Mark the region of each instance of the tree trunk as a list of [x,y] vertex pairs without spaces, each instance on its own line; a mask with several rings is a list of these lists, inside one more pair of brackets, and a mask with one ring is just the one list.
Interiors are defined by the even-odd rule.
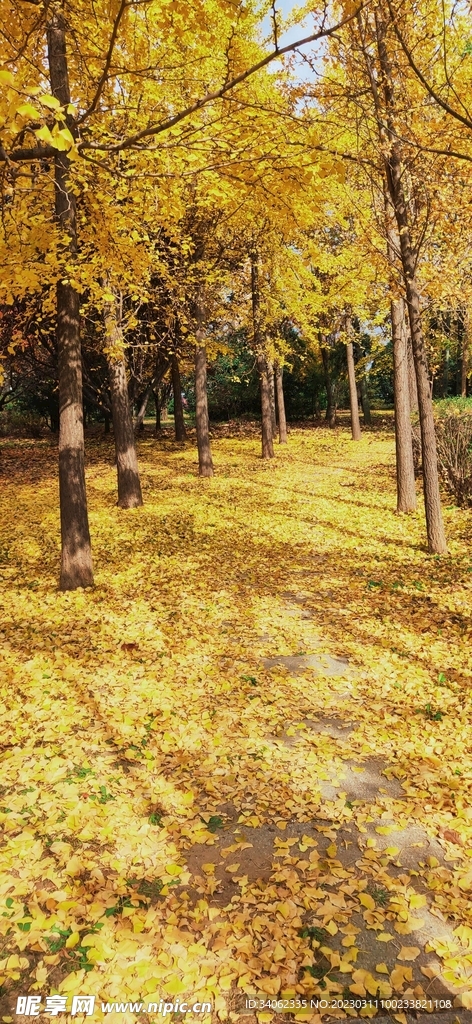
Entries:
[[59,432],[60,425],[59,408],[59,404],[56,393],[49,399],[48,403],[50,420],[50,428],[52,432],[57,433]]
[[277,431],[276,401],[275,394],[274,369],[272,361],[266,358],[266,368],[269,389],[269,393],[271,416],[271,426],[273,439],[276,437]]
[[436,442],[433,411],[428,374],[427,355],[422,328],[420,294],[416,277],[416,255],[412,247],[408,210],[403,187],[401,148],[394,126],[393,115],[395,107],[391,68],[386,45],[386,28],[377,9],[375,13],[378,55],[382,73],[387,119],[386,128],[379,128],[384,148],[384,157],[388,190],[394,210],[400,243],[400,253],[406,292],[417,387],[422,450],[423,480],[428,546],[430,553],[444,554],[447,550],[440,499]]
[[[405,320],[405,300],[401,297],[390,300],[393,355],[395,427],[397,501],[397,512],[404,513],[415,511],[417,505],[413,454],[410,397],[411,393],[410,374],[410,360],[411,344]],[[387,192],[388,186],[385,180],[385,216],[388,259],[392,273],[398,268],[399,239],[393,220],[394,212]],[[416,395],[416,378],[414,384],[414,395]],[[414,371],[411,352],[411,363]]]
[[351,427],[352,439],[356,441],[361,439],[361,432],[359,416],[355,371],[353,345],[350,340],[346,346],[346,350],[348,374],[350,400],[351,422]]
[[134,430],[144,431],[144,421],[146,414],[148,404],[152,391],[154,381],[152,379],[140,397],[138,411],[134,423]]
[[256,357],[256,364],[259,376],[261,404],[262,430],[262,459],[270,459],[274,457],[270,392],[267,370],[267,363],[263,353],[258,353]]
[[261,404],[262,450],[262,459],[269,459],[274,457],[272,421],[270,390],[267,369],[267,361],[265,356],[261,329],[260,312],[259,275],[258,257],[257,252],[251,252],[251,279],[253,326],[253,340],[256,357],[256,364],[259,376]]
[[140,507],[143,503],[135,443],[132,415],[129,400],[126,367],[123,351],[123,342],[120,313],[116,298],[104,304],[104,314],[106,338],[108,372],[110,388],[117,470],[118,506],[124,509]]
[[275,373],[275,383],[278,415],[279,433],[279,444],[287,443],[287,429],[283,386],[283,369],[277,360],[274,367]]
[[391,299],[391,316],[394,374],[395,439],[396,453],[397,509],[398,513],[408,513],[416,510],[416,494],[412,440],[408,377],[408,338],[404,326],[404,300],[400,299]]
[[449,340],[448,340],[444,354],[441,381],[441,398],[447,398],[449,393],[450,362],[450,353]]
[[106,435],[110,433],[110,416],[107,412],[104,415],[104,432]]
[[366,380],[364,373],[360,379],[360,396],[364,423],[367,425],[371,425],[372,421],[371,413]]
[[[61,536],[61,559],[60,590],[70,590],[93,585],[93,575],[85,480],[82,399],[82,373],[79,312],[79,295],[69,280],[67,265],[74,260],[77,250],[76,198],[69,185],[70,162],[66,152],[57,151],[54,158],[55,172],[55,213],[63,241],[63,251],[66,266],[62,269],[56,286],[57,320],[56,332],[58,356],[59,400],[59,477]],[[65,108],[70,104],[70,94],[66,48],[66,19],[57,9],[51,16],[47,26],[47,51],[52,93]],[[73,120],[69,118],[68,127],[74,132]]]
[[420,298],[414,275],[414,260],[408,258],[409,240],[401,236],[402,251],[405,255],[405,271],[408,305],[417,385],[422,452],[423,482],[428,544],[431,553],[442,554],[447,551],[440,497],[435,430],[432,401],[428,376],[427,359],[420,317]]
[[212,477],[214,473],[210,444],[209,427],[206,349],[204,341],[203,312],[199,301],[196,308],[197,327],[196,333],[197,343],[195,354],[195,383],[196,405],[196,429],[199,464],[199,475],[205,477]]
[[320,344],[323,366],[326,392],[327,396],[327,404],[326,408],[325,419],[331,429],[336,426],[336,405],[334,401],[333,390],[330,372],[329,361],[329,354],[322,335],[320,337]]
[[108,363],[116,457],[118,489],[118,506],[124,509],[140,507],[143,503],[136,451],[133,424],[129,402],[126,369],[124,358],[114,361],[109,358]]
[[408,375],[408,384],[410,408],[410,413],[418,413],[418,395],[414,359],[409,326],[404,315],[402,325],[402,332],[404,336],[407,349]]
[[161,415],[160,394],[158,388],[153,393],[155,405],[155,431],[156,435],[160,432],[161,428]]
[[177,357],[173,355],[171,361],[172,386],[173,390],[174,419],[175,431],[175,437],[176,441],[181,442],[186,439],[186,430],[184,418],[184,412],[182,398],[181,383],[179,363]]
[[462,315],[462,332],[461,355],[461,373],[460,392],[462,397],[467,397],[467,383],[469,368],[469,318],[467,312],[464,311]]

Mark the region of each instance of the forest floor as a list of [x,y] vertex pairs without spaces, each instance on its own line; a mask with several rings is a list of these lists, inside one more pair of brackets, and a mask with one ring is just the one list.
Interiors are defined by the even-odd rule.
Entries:
[[[96,582],[94,591],[63,594],[56,591],[59,547],[55,448],[52,440],[2,440],[0,506],[2,761],[0,821],[6,838],[0,858],[0,1021],[28,1020],[15,1011],[17,996],[67,997],[61,1021],[104,1020],[101,1002],[209,1001],[216,1019],[261,1023],[288,1019],[265,1002],[284,1000],[284,1008],[302,1022],[388,1015],[403,1023],[413,1012],[432,1011],[427,1020],[466,1021],[472,1007],[472,878],[471,607],[472,603],[471,514],[444,502],[450,554],[441,558],[427,555],[422,511],[408,518],[395,515],[394,439],[389,430],[368,432],[354,445],[346,430],[295,429],[272,463],[262,463],[256,436],[217,437],[214,441],[215,478],[199,480],[193,442],[178,446],[168,437],[139,440],[145,506],[125,513],[116,508],[112,441],[92,434],[87,440],[87,479]],[[95,1014],[70,1016],[73,995],[95,995]],[[132,1010],[111,1015],[122,1022],[163,1020],[161,1015]]]

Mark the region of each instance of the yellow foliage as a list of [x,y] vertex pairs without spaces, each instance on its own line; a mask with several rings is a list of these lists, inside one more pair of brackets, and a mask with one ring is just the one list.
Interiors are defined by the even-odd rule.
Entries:
[[[453,911],[455,933],[432,942],[436,955],[457,980],[470,968],[470,900],[458,882],[467,874],[466,844],[472,835],[470,729],[470,576],[467,572],[468,512],[447,510],[452,552],[444,562],[429,558],[422,547],[420,520],[395,516],[391,470],[395,451],[391,435],[369,434],[354,448],[343,432],[293,430],[289,445],[269,468],[260,462],[254,438],[215,440],[217,475],[208,486],[194,476],[194,450],[145,439],[139,444],[146,504],[127,514],[113,506],[114,480],[108,449],[91,437],[88,476],[96,571],[94,591],[59,594],[55,589],[57,546],[56,486],[49,443],[1,442],[9,486],[1,489],[2,629],[0,684],[3,711],[1,817],[6,840],[1,851],[0,900],[1,972],[9,993],[21,973],[24,991],[86,992],[90,981],[102,999],[134,999],[152,991],[168,996],[256,991],[273,998],[301,975],[300,992],[323,995],[309,967],[338,970],[354,995],[371,998],[409,986],[421,946],[402,946],[394,938],[421,928],[423,921],[407,912],[426,903],[439,917]],[[367,846],[363,833],[381,820],[416,826],[432,837],[451,826],[465,839],[455,861],[418,855],[417,876],[390,870],[388,856],[401,858],[401,847]],[[346,654],[351,663],[340,677],[265,667],[263,659],[311,649]],[[381,791],[365,797],[364,772],[356,776],[363,799],[347,801],[341,787],[346,761],[369,768],[369,759],[385,761],[388,776],[401,781],[401,799]],[[299,727],[319,719],[356,723],[343,745],[326,731]],[[358,920],[382,943],[369,971],[355,965],[365,955]],[[390,984],[371,973],[384,954],[402,960],[390,972]],[[427,700],[442,707],[444,718],[433,722],[415,713]],[[340,796],[323,801],[320,786],[334,777]],[[302,586],[304,616],[291,614]],[[460,787],[452,793],[448,783],[458,764]],[[268,855],[259,871],[261,835]],[[447,686],[437,683],[447,666]]]

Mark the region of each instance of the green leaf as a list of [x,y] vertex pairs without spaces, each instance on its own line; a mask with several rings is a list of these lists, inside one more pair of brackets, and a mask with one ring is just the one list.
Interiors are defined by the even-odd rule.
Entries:
[[41,103],[45,106],[52,110],[57,110],[61,108],[61,104],[59,100],[55,97],[51,95],[43,95],[39,97]]
[[35,131],[36,138],[50,145],[54,145],[54,141],[49,128],[44,124],[41,128]]
[[32,104],[28,103],[23,103],[18,107],[16,112],[22,117],[29,120],[34,119],[34,120],[41,119],[41,114]]

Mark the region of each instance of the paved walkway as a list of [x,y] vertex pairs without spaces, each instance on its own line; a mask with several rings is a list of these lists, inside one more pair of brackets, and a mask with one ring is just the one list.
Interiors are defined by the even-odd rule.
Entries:
[[[451,981],[455,949],[472,964],[472,931],[458,938],[453,925],[439,910],[426,883],[428,865],[449,872],[452,858],[449,844],[433,837],[420,825],[403,818],[404,789],[384,759],[351,755],[357,727],[354,693],[355,672],[344,657],[325,654],[321,640],[312,634],[310,615],[304,607],[304,593],[286,593],[285,615],[304,623],[305,641],[312,653],[262,658],[263,668],[292,677],[306,677],[309,686],[320,676],[337,680],[337,711],[306,719],[276,736],[264,736],[264,743],[277,751],[295,749],[300,743],[310,751],[330,737],[333,753],[332,771],[318,773],[320,800],[318,817],[308,823],[295,820],[260,826],[241,822],[239,810],[229,804],[221,808],[225,824],[212,846],[195,846],[189,851],[190,887],[207,895],[209,878],[213,911],[236,911],[259,902],[261,921],[257,931],[257,914],[246,918],[255,956],[263,945],[268,893],[305,894],[306,913],[292,920],[287,912],[286,927],[280,930],[280,949],[275,953],[286,966],[291,940],[293,951],[292,986],[266,993],[248,983],[244,992],[229,997],[228,1007],[233,1019],[254,1015],[262,999],[294,998],[296,981],[307,970],[313,979],[314,1001],[302,1009],[297,1019],[332,1020],[345,1016],[387,1016],[405,1024],[427,1013],[427,1019],[445,1024],[472,1022],[470,986]],[[305,944],[301,951],[292,941],[297,934]],[[266,1007],[260,1020],[270,1020],[271,1008]],[[283,1019],[274,1006],[275,1020]]]

